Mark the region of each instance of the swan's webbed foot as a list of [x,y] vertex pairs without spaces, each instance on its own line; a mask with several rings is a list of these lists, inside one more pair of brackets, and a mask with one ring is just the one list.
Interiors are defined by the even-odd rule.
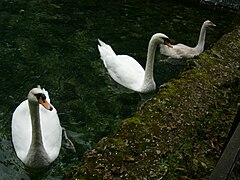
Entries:
[[66,148],[72,150],[74,152],[76,152],[75,146],[74,145],[70,139],[68,138],[67,134],[66,129],[62,127],[63,135],[64,135],[65,143]]

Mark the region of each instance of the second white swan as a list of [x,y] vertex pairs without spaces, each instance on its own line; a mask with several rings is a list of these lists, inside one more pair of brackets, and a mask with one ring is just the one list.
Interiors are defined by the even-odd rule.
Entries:
[[180,44],[173,45],[173,48],[170,48],[164,45],[160,45],[160,50],[161,54],[163,54],[171,58],[179,59],[184,58],[192,58],[199,55],[204,51],[205,39],[206,35],[206,31],[207,27],[213,26],[217,26],[215,24],[208,20],[206,20],[203,24],[201,28],[199,37],[198,44],[194,47],[190,47],[183,44],[178,43]]
[[156,89],[156,85],[153,76],[153,72],[154,62],[156,47],[160,44],[164,44],[172,48],[172,46],[168,37],[164,34],[160,33],[155,33],[151,38],[149,42],[148,48],[146,65],[145,70],[143,68],[135,59],[127,55],[116,55],[110,46],[106,44],[100,40],[98,40],[100,44],[98,47],[100,54],[102,60],[111,77],[118,83],[127,88],[137,92],[146,93],[152,91]]

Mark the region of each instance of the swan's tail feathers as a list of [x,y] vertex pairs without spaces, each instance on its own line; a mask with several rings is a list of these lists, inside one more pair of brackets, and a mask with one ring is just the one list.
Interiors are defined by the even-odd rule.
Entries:
[[110,47],[112,46],[110,46],[99,39],[98,40],[100,45],[98,45],[98,49],[100,53],[101,58],[104,62],[104,57],[109,56],[116,56],[116,55],[112,48]]

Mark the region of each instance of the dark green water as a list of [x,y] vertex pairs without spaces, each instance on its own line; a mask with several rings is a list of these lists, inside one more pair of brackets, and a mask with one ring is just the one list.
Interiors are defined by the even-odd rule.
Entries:
[[[214,22],[218,26],[212,31],[207,31],[207,37],[206,48],[208,48],[224,34],[230,30],[233,24],[235,14],[198,6],[194,4],[184,4],[177,1],[145,1],[139,2],[135,0],[130,2],[124,1],[118,1],[110,2],[93,0],[83,1],[76,0],[56,1],[1,0],[0,5],[0,80],[1,84],[0,93],[1,100],[0,107],[0,179],[30,179],[28,174],[20,160],[16,156],[11,141],[11,116],[16,107],[25,99],[30,89],[39,84],[50,92],[51,101],[58,111],[62,126],[66,128],[70,137],[75,145],[77,153],[75,154],[63,147],[57,160],[45,171],[38,175],[38,179],[61,179],[73,167],[80,162],[82,156],[85,151],[92,148],[102,137],[113,134],[117,129],[123,119],[131,116],[137,109],[141,99],[138,93],[127,91],[113,82],[108,76],[100,58],[97,48],[97,38],[109,43],[118,54],[127,54],[132,56],[144,66],[148,42],[151,36],[157,32],[163,32],[176,42],[181,42],[193,46],[197,43],[200,28],[203,22],[208,19]],[[154,72],[155,80],[158,86],[178,76],[179,72],[184,68],[184,64],[174,65],[160,61],[161,56],[157,55]]]

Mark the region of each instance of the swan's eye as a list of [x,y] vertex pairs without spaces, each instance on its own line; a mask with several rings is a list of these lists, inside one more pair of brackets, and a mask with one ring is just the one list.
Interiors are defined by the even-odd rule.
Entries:
[[171,43],[170,39],[166,38],[163,38],[164,42],[164,44],[170,44],[168,43],[172,44]]
[[45,104],[46,97],[41,97],[41,99]]
[[41,93],[37,93],[39,94],[34,94],[37,99],[39,100],[41,98],[44,102],[46,99],[46,98],[45,94]]

